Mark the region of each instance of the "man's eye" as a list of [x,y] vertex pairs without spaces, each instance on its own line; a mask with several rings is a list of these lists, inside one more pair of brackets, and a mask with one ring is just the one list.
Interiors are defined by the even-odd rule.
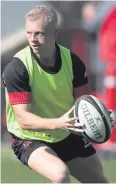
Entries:
[[39,36],[44,36],[44,33],[40,32],[37,32],[36,35]]
[[31,33],[32,32],[28,32],[26,33],[30,35]]

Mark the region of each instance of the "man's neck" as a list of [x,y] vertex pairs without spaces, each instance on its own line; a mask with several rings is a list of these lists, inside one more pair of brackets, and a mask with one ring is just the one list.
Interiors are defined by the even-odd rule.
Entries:
[[47,62],[48,61],[49,62],[54,60],[55,59],[56,51],[56,47],[54,44],[54,48],[53,46],[49,51],[50,52],[45,55],[39,54],[36,55],[40,61],[46,61]]

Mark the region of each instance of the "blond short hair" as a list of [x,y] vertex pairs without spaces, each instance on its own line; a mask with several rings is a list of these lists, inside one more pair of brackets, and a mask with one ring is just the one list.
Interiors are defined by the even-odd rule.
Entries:
[[43,5],[41,5],[37,7],[32,9],[32,10],[28,12],[25,16],[26,22],[27,20],[30,21],[35,21],[40,20],[44,21],[46,25],[50,23],[53,24],[54,27],[56,28],[58,24],[58,20],[57,13],[50,7]]

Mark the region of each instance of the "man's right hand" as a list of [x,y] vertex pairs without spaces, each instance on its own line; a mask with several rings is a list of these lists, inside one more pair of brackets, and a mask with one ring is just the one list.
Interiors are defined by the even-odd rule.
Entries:
[[74,110],[75,106],[73,106],[69,111],[59,118],[58,119],[57,129],[63,129],[69,131],[70,131],[75,134],[78,134],[78,132],[80,136],[80,133],[83,133],[83,129],[81,128],[83,128],[83,124],[80,122],[79,121],[78,117],[74,117]]

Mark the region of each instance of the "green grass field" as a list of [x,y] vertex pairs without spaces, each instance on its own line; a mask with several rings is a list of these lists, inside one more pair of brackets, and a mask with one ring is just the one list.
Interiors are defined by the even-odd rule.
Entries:
[[[35,173],[27,167],[25,166],[21,163],[16,158],[13,154],[11,149],[6,148],[2,148],[1,151],[1,183],[48,183],[49,181]],[[116,183],[116,161],[103,161],[102,159],[103,167],[104,165],[104,170],[105,174],[110,181],[110,182],[115,183]],[[78,183],[76,182],[78,181],[71,177],[72,184],[73,183]]]

